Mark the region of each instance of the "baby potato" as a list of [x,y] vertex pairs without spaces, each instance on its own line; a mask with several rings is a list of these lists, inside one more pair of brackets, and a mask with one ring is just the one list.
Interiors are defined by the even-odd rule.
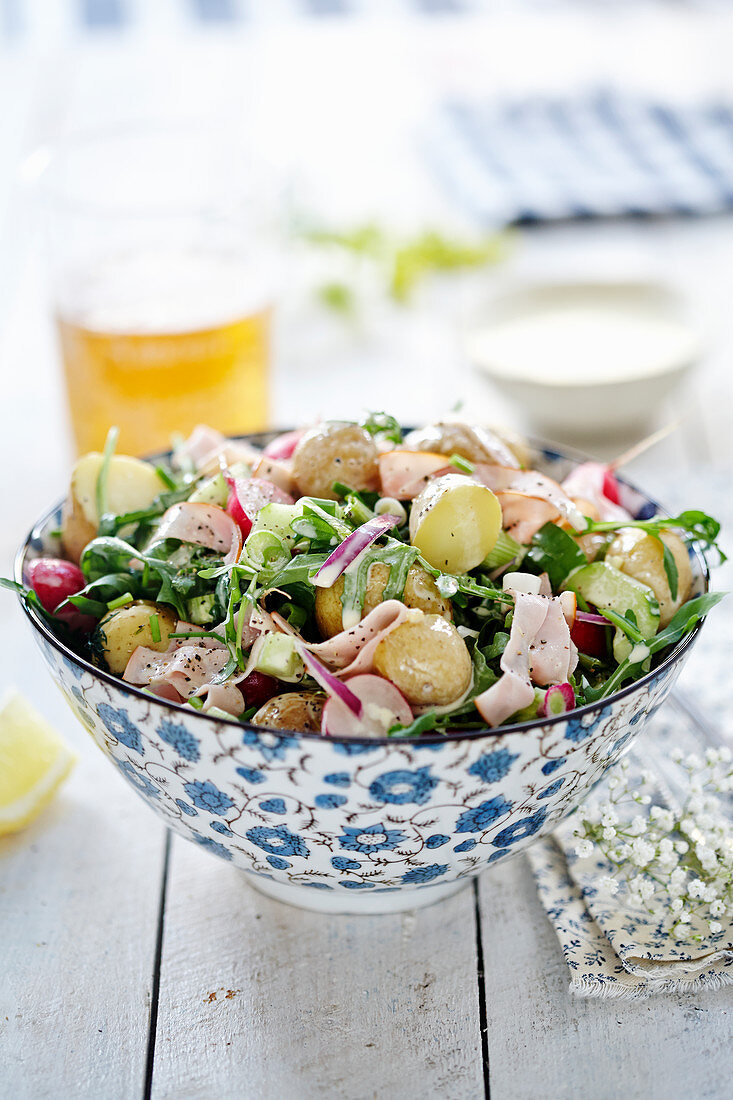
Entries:
[[[62,512],[61,538],[65,553],[71,560],[78,562],[87,543],[96,536],[100,518],[97,508],[97,485],[104,457],[98,452],[91,452],[80,457],[72,472],[69,493]],[[106,482],[106,498],[108,510],[116,515],[148,508],[163,489],[163,485],[153,466],[139,459],[124,455],[115,455],[110,459]]]
[[472,462],[495,464],[511,467],[524,466],[530,461],[529,445],[520,437],[512,432],[491,429],[458,422],[440,422],[409,433],[402,444],[406,449],[434,452],[448,456],[457,454]]
[[431,481],[413,502],[409,523],[410,539],[430,565],[450,573],[464,573],[479,565],[493,548],[502,527],[502,509],[492,490],[461,474],[446,474]]
[[672,553],[678,570],[678,590],[676,600],[672,599],[669,584],[663,562],[663,550],[658,540],[641,529],[628,527],[620,529],[608,548],[605,560],[609,564],[651,588],[658,600],[660,611],[660,628],[664,628],[679,608],[689,597],[692,587],[692,571],[687,549],[681,538],[673,531],[663,531],[660,537]]
[[[449,621],[453,618],[449,601],[442,597],[432,576],[420,566],[415,564],[409,568],[402,599],[406,606],[439,615]],[[344,589],[344,580],[341,576],[332,587],[316,589],[315,611],[316,621],[322,637],[327,639],[343,630],[341,597]],[[374,562],[370,567],[361,618],[374,609],[384,598],[384,590],[389,578],[389,566],[382,562]]]
[[251,720],[252,724],[278,730],[294,730],[304,732],[321,732],[322,711],[326,700],[325,694],[314,692],[290,692],[273,697],[258,710]]
[[333,483],[339,481],[355,490],[375,490],[379,486],[378,452],[372,436],[363,428],[353,423],[330,421],[315,426],[305,433],[299,441],[293,454],[292,472],[300,494],[329,499],[337,499],[337,494],[333,490]]
[[[100,664],[106,664],[109,671],[118,676],[122,675],[133,652],[140,645],[163,652],[169,647],[169,635],[176,630],[177,618],[175,612],[162,605],[146,601],[136,601],[127,606],[111,611],[100,620],[91,638],[92,650]],[[157,615],[160,634],[159,642],[154,640],[150,620],[152,615]]]
[[472,678],[472,661],[465,643],[454,626],[438,615],[413,611],[409,619],[388,633],[376,648],[374,656],[374,670],[394,684],[412,705],[447,705],[459,699],[469,688]]

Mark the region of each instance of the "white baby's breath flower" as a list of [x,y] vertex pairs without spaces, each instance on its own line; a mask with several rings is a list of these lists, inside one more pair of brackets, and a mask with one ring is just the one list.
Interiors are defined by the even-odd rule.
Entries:
[[604,840],[611,840],[615,839],[616,835],[616,829],[610,826],[603,828],[602,836]]
[[633,836],[637,837],[643,835],[646,831],[647,821],[642,815],[636,815],[632,820],[627,829],[627,832]]
[[670,758],[674,763],[679,764],[684,760],[684,755],[681,749],[675,747],[670,754]]
[[601,877],[598,883],[599,889],[614,896],[619,892],[619,884],[611,875],[606,875]]
[[575,848],[575,852],[578,857],[583,858],[590,856],[593,851],[593,843],[588,839],[581,839],[577,844]]
[[690,923],[691,919],[691,915],[688,911],[684,910],[678,916],[679,923],[684,924]]
[[681,911],[683,907],[683,901],[679,898],[674,898],[671,903],[670,907],[673,912],[677,913]]
[[714,920],[709,922],[709,929],[712,934],[716,934],[722,931],[722,925],[717,921]]
[[650,818],[662,831],[667,832],[671,831],[674,826],[674,815],[671,810],[658,806],[652,806],[650,812]]
[[640,837],[637,837],[632,844],[632,851],[631,860],[637,867],[643,867],[649,864],[654,857],[655,853],[654,846]]
[[685,767],[690,771],[694,773],[701,769],[703,765],[703,762],[697,754],[691,753],[684,760]]
[[710,911],[712,915],[716,917],[724,915],[726,911],[726,908],[724,904],[721,900],[717,899],[712,901],[710,905]]
[[674,842],[675,851],[681,855],[683,855],[687,853],[689,849],[689,844],[683,840],[679,840]]
[[700,898],[705,888],[705,884],[698,878],[691,881],[688,887],[688,893],[691,898]]

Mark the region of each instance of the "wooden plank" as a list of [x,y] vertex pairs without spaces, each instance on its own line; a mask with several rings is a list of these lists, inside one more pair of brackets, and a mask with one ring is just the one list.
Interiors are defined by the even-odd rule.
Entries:
[[[80,759],[67,785],[39,820],[23,832],[0,840],[0,1097],[16,1100],[74,1096],[75,1100],[125,1100],[143,1093],[150,1000],[157,929],[165,829],[92,743],[48,679],[26,629],[12,621],[16,660],[13,679],[79,752]],[[10,626],[10,616],[3,615],[3,627]]]
[[246,883],[244,875],[178,838],[173,844],[162,961],[152,1097],[246,1096],[266,1100],[295,1096],[300,1100],[328,1097],[350,1100],[394,1096],[473,1098],[483,1095],[477,973],[474,894],[470,887],[442,904],[411,913],[376,917],[330,916],[297,910],[261,896]]
[[[624,1098],[651,1100],[686,1095],[717,1100],[729,1096],[733,1059],[731,1047],[731,996],[729,988],[695,995],[656,995],[644,1001],[583,999],[568,993],[569,975],[556,935],[539,901],[528,863],[521,857],[486,873],[479,881],[489,1043],[490,1086],[493,1100],[565,1100],[582,1094],[597,1100]],[[652,764],[674,744],[688,751],[693,740],[699,744],[686,717],[674,708],[653,742],[655,756],[640,751]]]

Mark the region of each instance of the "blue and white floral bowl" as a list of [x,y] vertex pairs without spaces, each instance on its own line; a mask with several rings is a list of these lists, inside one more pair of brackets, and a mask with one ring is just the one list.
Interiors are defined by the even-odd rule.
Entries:
[[[419,739],[354,740],[310,734],[284,734],[217,719],[153,698],[98,669],[66,647],[34,612],[26,609],[48,668],[73,710],[100,748],[135,790],[175,831],[247,873],[252,884],[271,897],[308,909],[346,913],[394,912],[423,906],[450,895],[481,871],[522,851],[574,810],[601,776],[624,752],[671,690],[698,632],[699,626],[650,674],[605,701],[579,709],[570,716],[523,723],[503,732],[482,731]],[[16,558],[16,577],[21,579],[25,562],[44,552],[58,553],[59,509],[54,509],[34,529]],[[561,477],[576,461],[545,450],[544,466]],[[705,590],[708,576],[703,559],[694,555],[697,593]]]

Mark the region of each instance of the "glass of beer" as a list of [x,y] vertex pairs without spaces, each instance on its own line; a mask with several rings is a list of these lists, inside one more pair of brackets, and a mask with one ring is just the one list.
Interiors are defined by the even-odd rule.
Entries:
[[185,434],[202,422],[229,434],[266,428],[269,416],[269,331],[274,282],[274,231],[262,188],[245,153],[222,134],[179,129],[151,129],[85,137],[65,142],[53,154],[45,175],[44,197],[48,221],[52,283],[71,422],[78,452],[101,449],[112,423],[120,427],[119,450],[139,455],[167,448],[174,434]]

